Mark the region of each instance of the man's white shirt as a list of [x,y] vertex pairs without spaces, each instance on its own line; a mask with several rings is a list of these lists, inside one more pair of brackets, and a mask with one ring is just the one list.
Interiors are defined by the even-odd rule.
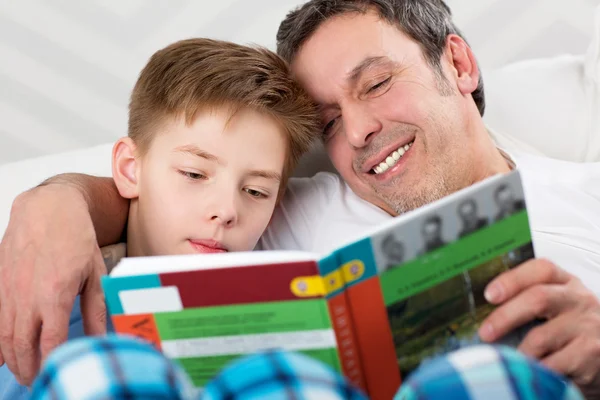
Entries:
[[[573,163],[525,153],[511,152],[510,156],[520,171],[522,177],[536,257],[547,258],[579,278],[600,297],[600,163]],[[329,173],[320,173],[311,178],[295,178],[290,181],[285,198],[275,212],[272,222],[262,238],[258,248],[265,250],[300,250],[325,254],[373,229],[377,225],[393,217],[377,207],[359,198],[339,176]]]

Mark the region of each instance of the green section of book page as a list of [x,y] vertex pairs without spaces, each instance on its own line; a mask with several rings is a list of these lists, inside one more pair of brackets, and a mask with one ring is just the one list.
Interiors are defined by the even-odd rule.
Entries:
[[505,254],[514,249],[531,242],[531,234],[526,210],[518,213],[444,247],[422,256],[414,260],[387,272],[380,277],[380,282],[386,306],[388,306],[436,285],[463,272],[471,269],[491,259]]
[[289,332],[332,328],[325,299],[318,299],[300,300],[277,302],[247,304],[186,309],[176,312],[158,313],[154,315],[161,340],[169,340],[199,338],[279,332]]
[[[175,361],[181,365],[196,387],[203,387],[213,378],[220,373],[222,369],[232,362],[242,357],[242,355],[227,355],[225,356],[219,356],[175,359]],[[323,362],[341,373],[341,366],[337,354],[337,350],[333,349],[321,349],[317,350],[305,350],[297,352]]]

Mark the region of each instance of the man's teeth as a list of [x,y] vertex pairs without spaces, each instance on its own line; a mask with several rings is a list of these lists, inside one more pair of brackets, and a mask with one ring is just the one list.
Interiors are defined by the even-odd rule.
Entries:
[[390,168],[394,166],[404,155],[410,148],[414,142],[412,142],[403,146],[402,146],[395,151],[390,154],[385,160],[373,169],[376,174],[380,174],[386,171]]

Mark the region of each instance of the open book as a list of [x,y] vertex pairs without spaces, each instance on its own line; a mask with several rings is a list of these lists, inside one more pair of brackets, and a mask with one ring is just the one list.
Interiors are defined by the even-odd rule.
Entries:
[[[322,361],[344,374],[374,399],[391,399],[400,385],[401,378],[434,357],[478,341],[477,327],[494,308],[484,300],[483,290],[494,277],[534,256],[529,225],[519,171],[495,176],[419,209],[393,219],[325,256],[300,252],[270,251],[206,255],[126,258],[102,282],[110,315],[117,332],[139,336],[151,342],[165,354],[180,363],[198,387],[202,387],[228,362],[243,355],[266,349],[279,348],[303,353]],[[513,332],[503,343],[517,345],[524,332]]]

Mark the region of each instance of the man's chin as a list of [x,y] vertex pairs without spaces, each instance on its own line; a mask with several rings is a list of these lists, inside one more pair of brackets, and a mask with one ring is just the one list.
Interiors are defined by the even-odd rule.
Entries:
[[392,210],[387,212],[393,215],[400,215],[414,210],[440,199],[446,195],[440,191],[433,191],[433,190],[429,192],[425,191],[421,192],[412,191],[411,193],[396,193],[381,197],[381,201],[385,202],[385,209]]

